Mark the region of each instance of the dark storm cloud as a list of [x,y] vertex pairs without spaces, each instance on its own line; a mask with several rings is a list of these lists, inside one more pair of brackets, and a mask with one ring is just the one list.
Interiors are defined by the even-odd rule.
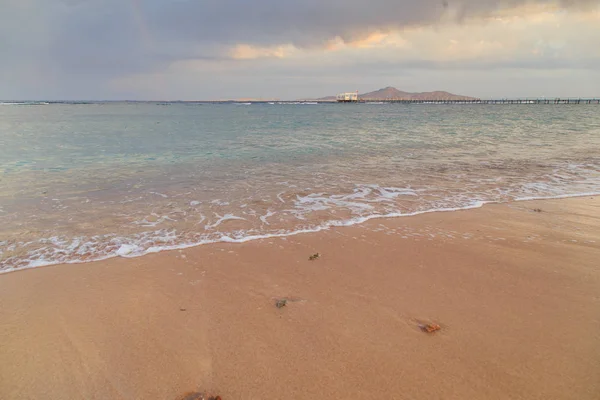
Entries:
[[[500,8],[530,3],[552,3],[548,0],[305,0],[89,0],[0,0],[2,10],[0,20],[20,24],[20,35],[12,37],[6,29],[0,31],[7,46],[18,47],[21,40],[25,45],[36,38],[27,37],[29,24],[41,24],[50,55],[75,70],[90,68],[112,72],[139,68],[151,61],[159,64],[175,59],[219,56],[219,46],[242,42],[251,44],[268,45],[291,43],[299,47],[318,46],[337,36],[349,41],[362,38],[370,32],[408,26],[433,24],[446,14],[458,19],[466,16],[487,14]],[[598,0],[563,0],[559,3],[566,8],[598,4]]]
[[[260,44],[292,43],[298,46],[314,46],[337,36],[345,40],[359,39],[373,30],[385,30],[409,26],[433,24],[445,15],[458,20],[469,16],[484,15],[504,7],[511,7],[531,3],[556,3],[548,0],[361,0],[305,0],[301,1],[283,0],[239,0],[235,1],[205,0],[201,1],[172,1],[167,8],[164,2],[143,2],[148,20],[157,33],[174,38],[185,38],[189,40],[231,42],[241,41]],[[598,4],[598,0],[563,0],[558,3],[564,7],[582,7]]]
[[[228,47],[238,43],[266,46],[291,43],[298,47],[317,47],[336,37],[349,41],[363,38],[372,32],[399,29],[410,26],[433,25],[443,17],[459,21],[466,17],[492,14],[499,9],[527,4],[555,4],[549,0],[233,0],[0,0],[0,92],[3,86],[17,88],[20,81],[34,73],[60,87],[76,81],[75,76],[87,77],[96,83],[96,89],[109,79],[136,73],[160,71],[175,60],[228,58]],[[557,3],[566,8],[585,7],[599,5],[599,0],[563,0]]]
[[[200,45],[213,44],[228,44],[240,42],[262,45],[271,45],[290,43],[300,47],[318,46],[335,37],[348,41],[359,39],[376,30],[396,29],[408,26],[436,24],[443,16],[459,21],[470,16],[486,15],[502,8],[534,3],[538,4],[558,3],[551,0],[305,0],[122,0],[118,2],[95,0],[80,0],[82,15],[89,9],[97,16],[106,16],[102,20],[105,29],[115,28],[117,32],[127,33],[131,27],[127,22],[136,26],[155,43],[174,42]],[[558,4],[564,7],[584,7],[595,4],[599,4],[598,0],[560,0]],[[188,49],[188,53],[195,54],[206,49]],[[90,29],[90,25],[79,20],[82,29]],[[104,12],[98,13],[100,3]]]

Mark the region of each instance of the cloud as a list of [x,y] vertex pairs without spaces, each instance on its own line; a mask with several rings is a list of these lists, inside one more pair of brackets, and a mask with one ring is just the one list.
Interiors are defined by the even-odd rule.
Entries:
[[346,41],[362,40],[374,31],[383,31],[434,24],[440,21],[459,20],[475,16],[487,16],[523,5],[535,4],[561,8],[584,8],[599,4],[593,0],[565,0],[557,2],[546,0],[419,0],[312,0],[294,1],[272,0],[235,1],[206,0],[202,1],[140,2],[139,10],[151,30],[157,34],[170,39],[194,41],[213,41],[227,43],[243,41],[247,43],[265,45],[291,44],[297,47],[319,46],[337,36]]
[[[591,16],[592,22],[586,25],[583,40],[593,53],[594,43],[589,37],[597,37],[598,29],[588,27],[597,22],[599,0],[369,0],[196,0],[0,0],[0,76],[4,77],[0,90],[9,93],[30,90],[34,93],[46,87],[48,93],[68,92],[70,96],[81,96],[90,91],[98,96],[111,93],[110,82],[137,75],[171,74],[183,65],[201,65],[206,69],[210,63],[237,71],[229,62],[245,63],[272,60],[283,62],[290,59],[311,69],[310,63],[336,62],[359,63],[366,56],[397,64],[449,65],[458,61],[484,57],[489,62],[507,63],[515,55],[527,60],[542,57],[564,57],[581,52],[582,45],[570,42],[563,44],[540,37],[533,53],[529,54],[529,46],[516,45],[503,37],[499,27],[503,24],[517,25],[531,15],[552,18],[565,10],[575,14]],[[390,49],[402,55],[401,59],[388,53]],[[497,39],[485,34],[493,31],[499,35]],[[473,32],[485,37],[477,41]],[[520,41],[528,43],[527,37],[522,35]],[[477,24],[494,28],[478,28]]]
[[283,46],[263,47],[244,44],[238,44],[231,49],[230,54],[231,58],[238,60],[247,60],[263,58],[285,58],[292,54],[295,50],[293,46]]

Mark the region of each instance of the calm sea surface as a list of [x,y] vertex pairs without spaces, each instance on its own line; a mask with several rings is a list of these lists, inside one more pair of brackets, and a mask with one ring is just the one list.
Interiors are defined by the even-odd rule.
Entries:
[[242,241],[273,235],[283,235],[357,223],[370,218],[474,207],[486,202],[503,202],[534,197],[567,196],[600,192],[600,107],[593,105],[489,105],[287,104],[202,104],[106,103],[102,104],[55,104],[41,105],[0,104],[0,272],[57,263],[88,261],[115,256],[135,256],[157,251],[219,241]]

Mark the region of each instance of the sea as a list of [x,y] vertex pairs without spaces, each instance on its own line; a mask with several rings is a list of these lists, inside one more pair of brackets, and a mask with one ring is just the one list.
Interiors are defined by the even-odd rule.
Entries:
[[261,103],[194,103],[120,102],[84,103],[0,102],[0,273],[61,263],[82,263],[114,257],[135,257],[170,249],[178,249],[218,242],[239,242],[272,237],[281,237],[357,224],[375,218],[396,218],[432,212],[447,212],[478,207],[487,203],[600,194],[600,107],[596,105],[370,104]]

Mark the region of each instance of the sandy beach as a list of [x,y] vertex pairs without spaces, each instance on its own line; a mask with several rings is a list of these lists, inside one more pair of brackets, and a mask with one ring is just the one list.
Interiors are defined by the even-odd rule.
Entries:
[[[600,398],[600,197],[490,204],[479,209],[392,219],[375,219],[361,225],[308,234],[236,244],[216,244],[128,259],[118,258],[86,264],[60,265],[0,275],[0,393],[1,399],[175,399],[189,391],[206,391],[230,399],[550,399],[596,400]],[[439,324],[440,330],[429,335],[419,327],[425,324]],[[276,308],[277,299],[288,299],[284,307]],[[310,262],[309,256],[318,252],[322,257]]]

